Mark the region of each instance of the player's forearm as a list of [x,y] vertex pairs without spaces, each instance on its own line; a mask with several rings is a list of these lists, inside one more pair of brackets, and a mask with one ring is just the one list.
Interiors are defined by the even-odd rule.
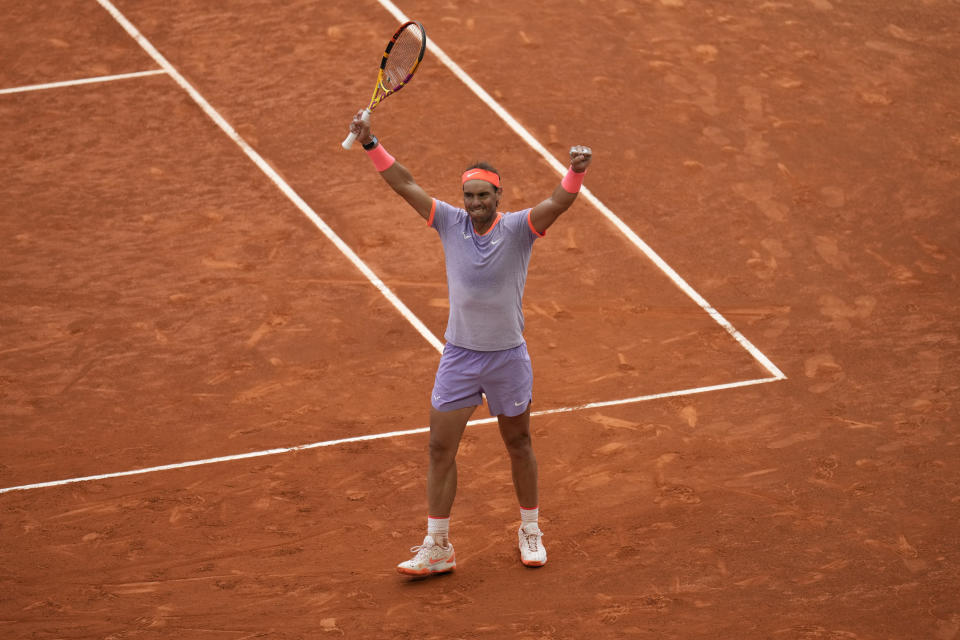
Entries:
[[576,199],[579,192],[571,193],[565,189],[562,185],[558,185],[555,189],[550,198],[556,211],[556,216],[564,212],[571,206]]
[[558,215],[570,207],[576,199],[582,186],[585,175],[585,169],[577,171],[572,164],[568,171],[554,191],[550,199],[558,210],[556,215]]
[[364,143],[364,148],[375,168],[386,182],[396,191],[400,194],[404,186],[414,182],[412,176],[407,169],[397,162],[393,156],[380,144],[378,139],[371,135]]
[[566,190],[562,185],[558,185],[545,204],[550,216],[554,220],[568,209],[574,202],[577,198],[578,192],[572,193]]
[[383,179],[393,190],[402,195],[403,191],[416,183],[412,175],[407,168],[398,162],[394,161],[387,169],[380,171],[380,175]]
[[381,177],[394,191],[416,208],[417,197],[422,190],[416,182],[414,178],[407,168],[398,162],[394,161],[388,168],[380,172]]

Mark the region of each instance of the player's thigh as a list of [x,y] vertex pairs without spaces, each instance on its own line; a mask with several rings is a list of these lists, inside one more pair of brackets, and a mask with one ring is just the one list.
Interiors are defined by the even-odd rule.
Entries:
[[501,437],[508,450],[512,452],[523,452],[528,450],[532,447],[530,432],[530,407],[528,405],[525,411],[519,415],[515,416],[509,416],[501,414],[497,416],[499,429]]
[[468,421],[476,408],[476,405],[447,411],[442,411],[431,407],[430,418],[430,451],[440,454],[455,454],[458,448]]

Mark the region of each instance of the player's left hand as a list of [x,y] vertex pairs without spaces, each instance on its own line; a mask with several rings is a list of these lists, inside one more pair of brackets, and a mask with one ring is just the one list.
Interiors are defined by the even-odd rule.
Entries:
[[585,172],[590,163],[592,158],[592,151],[590,147],[581,145],[577,145],[570,148],[570,160],[571,166],[575,172],[580,173]]

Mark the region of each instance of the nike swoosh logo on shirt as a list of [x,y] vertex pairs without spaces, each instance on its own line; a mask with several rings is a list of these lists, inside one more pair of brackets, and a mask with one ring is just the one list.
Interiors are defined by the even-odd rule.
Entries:
[[470,234],[463,233],[465,234],[462,234],[464,239],[468,239],[472,237],[471,236]]
[[501,242],[502,241],[502,237],[501,239],[495,240],[491,240],[491,244],[494,245],[495,245]]

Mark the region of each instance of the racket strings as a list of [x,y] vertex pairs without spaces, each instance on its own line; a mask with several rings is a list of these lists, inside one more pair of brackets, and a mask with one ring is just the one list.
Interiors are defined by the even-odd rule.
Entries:
[[414,24],[404,29],[397,39],[392,48],[383,70],[385,88],[391,91],[404,83],[421,59],[424,46],[424,35],[418,26]]

